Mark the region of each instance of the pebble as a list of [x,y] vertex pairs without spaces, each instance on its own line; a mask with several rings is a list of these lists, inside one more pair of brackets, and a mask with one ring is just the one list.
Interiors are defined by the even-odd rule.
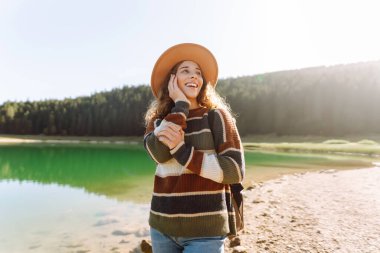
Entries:
[[131,234],[133,232],[127,231],[116,230],[112,232],[112,235],[119,236],[123,236]]
[[235,238],[231,239],[229,247],[233,248],[234,247],[239,246],[241,245],[241,241],[239,237],[233,237]]
[[232,253],[248,253],[248,252],[245,247],[241,246],[237,246],[236,248],[235,246]]
[[118,223],[119,221],[116,219],[103,219],[105,220],[100,220],[92,226],[102,226],[114,223]]

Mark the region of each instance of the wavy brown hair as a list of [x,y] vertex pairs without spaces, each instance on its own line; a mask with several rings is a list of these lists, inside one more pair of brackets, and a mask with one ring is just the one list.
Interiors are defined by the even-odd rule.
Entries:
[[[169,94],[168,85],[170,78],[170,74],[176,74],[179,66],[185,61],[181,61],[175,65],[167,75],[164,81],[160,86],[161,87],[157,93],[157,97],[150,105],[145,115],[145,121],[146,125],[153,120],[160,118],[164,118],[168,114],[174,106],[174,101],[170,98]],[[209,83],[204,83],[197,97],[197,101],[200,106],[205,107],[211,109],[222,109],[229,113],[232,117],[231,107],[225,101],[215,90],[213,86]],[[202,75],[203,80],[205,80],[204,76]]]

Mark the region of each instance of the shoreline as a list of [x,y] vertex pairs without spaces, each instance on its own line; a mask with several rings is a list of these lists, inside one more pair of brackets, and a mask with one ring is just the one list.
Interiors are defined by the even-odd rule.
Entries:
[[[317,142],[301,142],[295,138],[293,142],[281,142],[280,138],[276,144],[272,138],[266,142],[246,142],[243,137],[242,142],[245,152],[260,151],[294,153],[309,153],[320,154],[343,155],[355,155],[371,157],[380,157],[380,145],[376,142],[365,140],[369,143],[360,143],[343,141],[347,143],[338,143],[328,144]],[[143,137],[134,136],[128,137],[105,137],[83,136],[33,136],[29,135],[25,136],[4,135],[0,135],[0,145],[34,144],[100,144],[123,145],[142,145],[143,141]]]
[[55,138],[43,138],[39,139],[33,138],[24,138],[8,137],[0,136],[0,145],[5,144],[13,144],[34,143],[38,143],[61,144],[77,144],[79,143],[84,144],[88,143],[89,144],[137,144],[142,141],[138,137],[124,138],[112,137],[106,138],[108,137],[73,137],[67,138],[63,137],[54,139]]

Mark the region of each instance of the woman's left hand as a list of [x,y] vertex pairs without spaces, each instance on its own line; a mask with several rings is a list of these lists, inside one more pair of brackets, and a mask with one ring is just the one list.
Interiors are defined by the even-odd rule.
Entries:
[[184,141],[184,132],[182,129],[178,130],[174,130],[174,129],[168,126],[169,127],[165,127],[159,131],[158,131],[156,135],[159,140],[160,141],[170,149],[172,149],[176,147],[177,145],[183,141]]

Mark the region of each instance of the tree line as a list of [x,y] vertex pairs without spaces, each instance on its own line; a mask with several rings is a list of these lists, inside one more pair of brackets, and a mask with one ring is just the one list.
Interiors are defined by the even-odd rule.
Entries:
[[[378,110],[380,106],[380,61],[340,65],[315,67],[295,70],[282,71],[242,77],[222,79],[218,81],[217,90],[227,100],[236,116],[238,129],[241,135],[274,133],[280,135],[314,135],[337,136],[347,134],[359,134],[380,133],[380,114]],[[127,86],[109,91],[96,93],[91,96],[60,100],[28,101],[24,102],[6,102],[0,106],[0,134],[34,134],[57,135],[92,136],[141,136],[144,132],[144,114],[153,98],[149,85]]]

